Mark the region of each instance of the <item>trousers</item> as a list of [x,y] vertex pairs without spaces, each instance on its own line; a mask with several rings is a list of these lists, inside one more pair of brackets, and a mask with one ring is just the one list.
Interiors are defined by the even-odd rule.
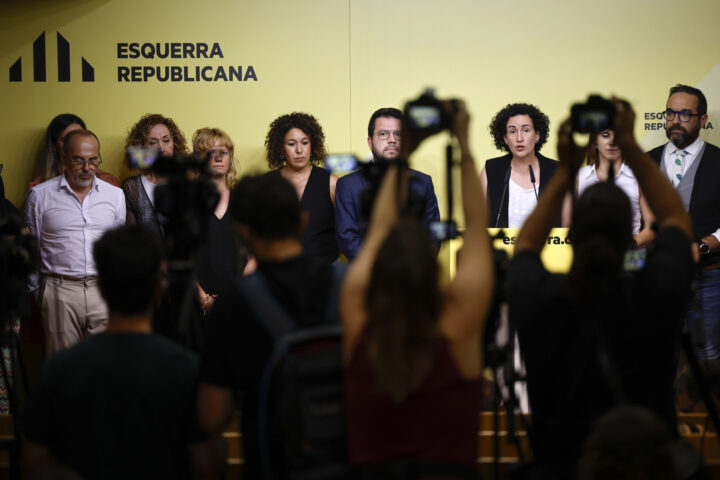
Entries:
[[41,312],[46,339],[46,349],[48,356],[73,345],[86,336],[102,332],[107,328],[108,318],[108,309],[100,293],[96,277],[91,277],[81,280],[71,280],[52,277],[44,277],[40,302],[41,306]]

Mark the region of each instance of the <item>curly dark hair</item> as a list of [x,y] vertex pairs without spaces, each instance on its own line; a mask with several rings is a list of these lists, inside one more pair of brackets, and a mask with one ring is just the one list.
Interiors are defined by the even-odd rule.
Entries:
[[505,143],[504,139],[507,123],[511,117],[519,115],[528,115],[532,120],[534,130],[539,133],[540,138],[535,147],[535,151],[539,152],[547,140],[549,132],[549,126],[550,122],[548,117],[534,105],[523,103],[516,103],[507,105],[495,115],[490,124],[489,129],[495,145],[497,149],[510,152],[509,148]]
[[165,125],[169,130],[173,140],[173,150],[174,154],[179,154],[183,155],[188,153],[187,143],[184,135],[171,118],[163,116],[159,114],[146,114],[135,124],[131,128],[125,142],[125,148],[132,146],[140,146],[145,144],[145,140],[150,130],[155,126],[159,124]]
[[279,117],[270,124],[270,129],[266,137],[265,142],[266,152],[268,164],[271,169],[276,169],[282,167],[285,161],[284,152],[284,141],[286,133],[295,127],[302,131],[309,137],[311,148],[310,163],[316,165],[322,161],[326,155],[325,136],[322,127],[314,116],[306,113],[293,112]]

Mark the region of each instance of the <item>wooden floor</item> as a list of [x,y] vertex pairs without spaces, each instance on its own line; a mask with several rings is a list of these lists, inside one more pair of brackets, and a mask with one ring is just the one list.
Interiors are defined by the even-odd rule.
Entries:
[[[685,414],[680,412],[678,422],[680,432],[683,438],[692,444],[696,449],[702,453],[708,467],[715,478],[720,479],[720,445],[717,434],[706,414],[702,413]],[[494,430],[493,412],[480,412],[480,422],[478,456],[478,470],[483,478],[493,478],[494,458],[493,454]],[[229,478],[241,478],[242,466],[242,456],[241,435],[238,431],[240,416],[239,411],[235,416],[231,425],[224,434],[228,444],[228,469],[230,474]],[[501,453],[500,462],[501,470],[505,471],[519,463],[517,447],[507,441],[507,426],[505,413],[500,414],[500,449]],[[529,441],[526,432],[518,417],[516,433],[525,456],[530,454]],[[525,417],[525,422],[529,424],[529,418]]]
[[[679,416],[679,429],[683,438],[695,446],[703,455],[713,477],[720,479],[720,446],[717,433],[705,413],[681,414]],[[480,412],[478,468],[483,478],[492,478],[493,466],[493,414],[489,412]],[[240,422],[240,412],[236,412],[230,425],[223,434],[228,446],[227,469],[229,478],[235,479],[242,478],[242,438],[239,430]],[[517,449],[514,445],[507,442],[506,418],[503,412],[500,416],[500,444],[501,448],[500,467],[504,471],[518,463]],[[12,439],[13,429],[11,418],[6,415],[0,415],[0,442]],[[9,479],[9,458],[7,452],[0,450],[0,480]],[[517,433],[523,452],[528,453],[529,448],[527,435],[517,418]]]

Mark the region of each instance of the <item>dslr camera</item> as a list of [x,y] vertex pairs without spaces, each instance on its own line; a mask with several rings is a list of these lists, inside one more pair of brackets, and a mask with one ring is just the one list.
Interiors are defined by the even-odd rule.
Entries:
[[457,100],[453,99],[449,100],[452,107],[452,112],[448,112],[444,107],[443,102],[436,97],[433,89],[429,88],[415,100],[410,101],[405,105],[404,114],[409,129],[416,130],[420,130],[441,131],[446,129],[450,129],[452,125],[453,115],[457,110]]
[[586,103],[582,103],[574,104],[571,108],[571,122],[573,132],[580,133],[596,133],[608,129],[613,129],[614,119],[616,112],[616,106],[610,101],[605,99],[598,95],[590,95]]

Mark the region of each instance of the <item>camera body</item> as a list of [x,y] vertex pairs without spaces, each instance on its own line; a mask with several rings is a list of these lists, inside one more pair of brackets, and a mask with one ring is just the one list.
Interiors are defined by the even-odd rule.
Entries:
[[409,129],[414,130],[421,130],[440,131],[448,129],[452,126],[453,114],[456,110],[457,101],[453,99],[449,101],[453,108],[453,113],[448,112],[442,101],[435,96],[433,89],[428,89],[415,100],[410,101],[405,105],[404,114]]
[[574,104],[571,108],[571,122],[573,132],[580,133],[597,133],[607,129],[613,129],[616,110],[615,105],[610,101],[605,99],[598,95],[590,95],[586,103],[582,103]]

